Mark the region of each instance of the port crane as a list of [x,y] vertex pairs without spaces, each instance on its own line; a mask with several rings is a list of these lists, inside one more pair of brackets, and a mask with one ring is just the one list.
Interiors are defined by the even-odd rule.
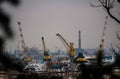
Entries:
[[43,49],[44,53],[43,60],[46,61],[51,61],[51,57],[48,53],[46,49],[45,40],[44,42],[44,37],[40,38],[42,39]]
[[[74,48],[74,43],[70,42],[71,43],[67,43],[65,39],[58,33],[55,35],[58,36],[58,37],[61,41],[65,47],[67,51],[67,53],[68,51],[71,59],[71,62],[74,62],[74,57],[76,54],[76,52]],[[81,57],[80,59],[80,57],[76,60],[81,62],[82,61],[86,61],[86,58],[85,57]]]
[[[68,51],[71,59],[71,62],[74,62],[74,57],[76,54],[76,52],[74,47],[74,43],[70,42],[71,43],[67,43],[65,39],[58,33],[55,35],[58,36],[58,37],[61,41],[65,47],[67,51],[67,53]],[[84,57],[78,57],[77,60],[78,62],[82,62],[86,61],[86,58]],[[76,59],[76,58],[75,57],[75,59]]]
[[24,60],[24,61],[28,63],[29,61],[30,63],[31,59],[27,54],[27,48],[25,44],[23,35],[21,25],[21,24],[18,20],[17,24],[18,23],[20,35],[20,41],[23,54]]
[[[75,72],[74,72],[78,65],[77,65],[75,61],[80,62],[85,62],[86,60],[86,58],[84,57],[79,57],[75,58],[76,52],[74,47],[74,43],[72,42],[69,43],[67,42],[66,41],[58,32],[56,35],[60,40],[62,42],[66,49],[69,54],[70,58],[70,66],[69,67],[72,72],[72,74],[76,75],[75,74]],[[68,76],[70,74],[67,74],[67,78]],[[70,72],[65,71],[68,73]]]
[[97,57],[98,63],[100,67],[101,65],[101,68],[103,64],[101,63],[103,63],[104,51],[104,46],[105,34],[107,23],[108,15],[107,17],[106,15],[105,20],[103,31],[101,41],[99,48],[99,51]]
[[68,44],[64,38],[58,33],[55,35],[58,37],[65,47],[67,51],[68,52],[69,52],[70,57],[73,58],[74,58],[74,57],[76,53],[74,47],[74,43],[72,43],[72,42]]

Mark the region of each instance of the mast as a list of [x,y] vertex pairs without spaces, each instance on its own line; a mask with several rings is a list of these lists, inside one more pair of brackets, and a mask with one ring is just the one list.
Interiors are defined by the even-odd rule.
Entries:
[[79,29],[78,36],[78,48],[81,49],[81,31]]

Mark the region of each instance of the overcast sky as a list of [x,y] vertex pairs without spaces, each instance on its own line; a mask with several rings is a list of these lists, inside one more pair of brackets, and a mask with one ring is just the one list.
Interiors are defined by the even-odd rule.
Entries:
[[[60,33],[65,39],[66,41],[73,42],[76,49],[78,46],[78,31],[81,30],[81,43],[82,41],[81,47],[84,48],[96,48],[99,46],[103,30],[105,19],[105,17],[107,14],[103,8],[102,7],[96,8],[90,6],[89,2],[91,1],[92,3],[99,4],[96,0],[21,0],[21,5],[15,8],[14,8],[7,4],[8,5],[4,4],[3,7],[4,7],[6,11],[10,13],[12,18],[12,27],[16,37],[7,43],[7,47],[8,49],[12,48],[15,49],[17,45],[20,38],[19,34],[19,30],[18,26],[17,21],[20,21],[24,36],[24,41],[25,39],[26,46],[31,47],[35,46],[39,48],[40,49],[42,49],[42,44],[41,37],[43,36],[45,39],[46,47],[51,50],[56,50],[57,46],[60,49],[65,50],[65,48],[59,39],[56,35],[56,33]],[[109,48],[111,43],[116,44],[118,43],[116,35],[115,37],[115,32],[118,31],[120,31],[120,25],[112,19],[109,17],[107,21],[107,26],[105,33],[105,48]],[[119,10],[120,7],[116,5],[115,9],[112,10],[115,15]]]

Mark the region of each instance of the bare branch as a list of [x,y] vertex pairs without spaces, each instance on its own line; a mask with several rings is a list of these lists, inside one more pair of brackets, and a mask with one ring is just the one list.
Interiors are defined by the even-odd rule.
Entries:
[[109,8],[111,5],[109,0],[108,3]]
[[115,0],[113,0],[110,5],[110,8],[113,8],[113,4]]
[[105,2],[103,0],[99,0],[99,2],[103,4]]
[[112,52],[117,53],[113,47],[112,43],[111,46],[111,51],[114,51]]
[[117,44],[116,46],[118,49],[119,51],[120,49],[120,48]]
[[106,0],[108,1],[107,4],[107,8],[109,8],[109,9],[113,8],[113,6],[114,0],[110,1],[112,0]]
[[[111,12],[110,10],[115,6],[113,5],[115,2],[115,0],[98,0],[100,4],[101,5],[97,5],[97,6],[92,4],[92,3],[89,2],[92,7],[103,7],[111,18],[115,20],[116,22],[120,24],[120,22],[119,18],[114,16]],[[117,1],[120,3],[120,0]],[[120,16],[120,13],[119,14]]]
[[116,45],[116,47],[118,48],[118,52],[120,55],[120,46]]
[[105,0],[105,6],[108,7],[107,3],[108,1],[109,0]]
[[119,2],[120,4],[120,0],[116,0]]
[[89,2],[91,7],[101,7],[103,5],[94,5],[90,2]]
[[102,0],[99,0],[99,1],[103,7],[107,7],[105,5],[105,2]]
[[110,50],[114,52],[113,53],[116,55],[114,56],[120,57],[119,51],[118,53],[115,49],[114,50],[112,43],[111,46]]
[[110,9],[108,9],[110,8],[106,9],[109,16],[114,19],[114,20],[120,24],[120,20],[115,17],[110,13]]
[[118,39],[119,39],[120,42],[120,37],[118,33],[119,32],[116,33]]
[[98,5],[93,5],[93,4],[89,2],[92,8],[93,7],[101,7],[102,6],[107,9],[108,7],[109,9],[113,8],[113,4],[114,0],[110,1],[111,0],[97,0],[101,3]]

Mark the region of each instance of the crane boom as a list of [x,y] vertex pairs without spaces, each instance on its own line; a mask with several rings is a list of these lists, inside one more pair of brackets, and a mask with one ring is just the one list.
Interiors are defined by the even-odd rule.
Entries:
[[67,51],[69,51],[70,46],[62,36],[58,33],[55,35],[58,36],[58,37],[61,41],[65,47]]
[[44,52],[46,51],[45,40],[44,42],[44,37],[41,38],[42,40]]
[[65,47],[68,52],[69,52],[71,57],[75,57],[74,56],[76,53],[74,47],[74,43],[72,43],[68,44],[64,38],[58,33],[55,35],[58,36],[58,37],[61,41]]
[[48,53],[46,49],[44,38],[45,37],[40,38],[42,39],[43,49],[44,53],[43,60],[46,61],[50,61],[51,59],[51,57]]

